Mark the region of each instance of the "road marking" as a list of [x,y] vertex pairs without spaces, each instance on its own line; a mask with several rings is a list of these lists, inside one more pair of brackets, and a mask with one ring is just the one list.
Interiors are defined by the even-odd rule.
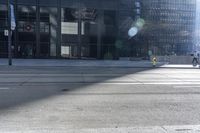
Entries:
[[200,88],[200,86],[172,86],[175,88]]
[[121,81],[117,82],[90,82],[84,81],[86,82],[28,82],[22,85],[37,85],[52,84],[88,84],[92,85],[90,84],[99,85],[199,85],[200,87],[200,83],[198,82],[183,82],[185,83],[181,82],[151,82],[147,83],[143,82],[119,82]]
[[198,82],[148,82],[150,83],[146,82],[139,82],[131,83],[127,83],[123,82],[125,83],[121,83],[117,82],[119,83],[109,82],[103,82],[105,83],[101,82],[103,83],[96,83],[99,84],[103,84],[118,85],[192,85],[190,84],[196,85],[200,85],[200,83]]
[[9,90],[11,88],[1,87],[0,86],[0,90]]
[[[44,132],[53,133],[57,132],[62,133],[98,133],[199,133],[200,131],[200,126],[198,125],[189,125],[187,126],[155,126],[143,127],[139,126],[135,127],[117,127],[117,126],[114,128],[103,128],[83,129],[69,129],[65,128],[59,129],[55,128],[40,129],[36,129],[28,128],[28,132]],[[17,132],[10,129],[4,128],[3,131],[5,133],[9,133],[13,132],[17,133],[21,133],[21,130],[17,131]]]

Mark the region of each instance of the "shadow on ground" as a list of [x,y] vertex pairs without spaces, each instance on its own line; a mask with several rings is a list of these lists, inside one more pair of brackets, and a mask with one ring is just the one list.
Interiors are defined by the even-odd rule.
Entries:
[[[113,68],[91,67],[11,67],[1,66],[0,73],[0,79],[3,81],[0,81],[0,110],[6,110],[13,107],[21,106],[29,104],[33,102],[37,102],[44,99],[65,94],[66,96],[70,93],[74,92],[74,91],[83,89],[88,86],[94,85],[98,83],[102,83],[113,79],[123,77],[130,74],[135,74],[144,71],[150,70],[150,68]],[[83,80],[81,75],[90,75],[91,82]],[[65,75],[71,75],[73,78],[69,82],[65,82]],[[78,80],[73,82],[73,79],[77,80],[75,79],[80,77],[80,81]],[[36,82],[37,80],[41,80],[39,79],[41,78],[42,82]],[[99,80],[91,80],[96,77]],[[42,78],[41,75],[46,75],[46,77]],[[76,77],[73,77],[73,75],[80,75]]]

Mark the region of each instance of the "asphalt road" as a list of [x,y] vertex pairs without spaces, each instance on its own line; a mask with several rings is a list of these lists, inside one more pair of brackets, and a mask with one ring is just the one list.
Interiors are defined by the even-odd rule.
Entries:
[[83,67],[6,67],[0,66],[0,132],[16,132],[37,133],[50,132],[55,133],[64,132],[82,132],[86,133],[91,132],[98,132],[105,133],[110,132],[117,133],[132,132],[136,130],[140,133],[147,133],[144,131],[155,133],[171,132],[187,133],[194,133],[200,132],[200,69],[175,69],[159,68],[155,69],[133,68],[117,68]]

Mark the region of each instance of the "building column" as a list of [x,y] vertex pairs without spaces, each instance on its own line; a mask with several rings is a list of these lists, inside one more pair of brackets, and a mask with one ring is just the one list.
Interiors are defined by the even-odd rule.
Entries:
[[14,45],[13,57],[17,57],[18,55],[18,28],[17,30],[18,24],[18,15],[17,10],[18,12],[17,7],[17,0],[15,0],[14,5],[15,9],[14,7],[15,11],[15,15],[16,23],[16,28],[13,35],[14,35],[15,40],[14,41],[15,44]]
[[59,0],[57,0],[58,4],[57,2],[57,37],[56,52],[56,56],[57,58],[61,58],[61,1]]
[[36,0],[36,56],[35,54],[36,58],[39,58],[40,56],[40,13],[39,4],[39,0]]
[[119,14],[120,10],[119,12],[120,8],[120,1],[119,0],[117,1],[118,3],[117,2],[118,8],[116,10],[116,21],[115,19],[116,23],[116,28],[117,32],[116,30],[117,35],[116,33],[116,37],[115,41],[116,39],[115,44],[115,55],[114,59],[119,59],[120,57],[120,51],[122,38],[120,36],[120,32],[119,28],[120,24],[119,17],[120,19],[120,12]]
[[101,59],[101,47],[102,43],[101,39],[102,33],[103,20],[104,16],[103,14],[103,10],[98,9],[97,13],[98,11],[98,18],[97,22],[98,22],[97,26],[98,28],[97,33],[98,31],[97,36],[97,59]]
[[81,51],[82,45],[82,23],[81,12],[81,8],[80,5],[78,11],[79,9],[78,13],[79,11],[78,22],[78,58],[81,59],[81,53],[82,49]]
[[58,39],[57,34],[57,27],[59,27],[58,25],[58,21],[56,15],[57,17],[58,12],[57,8],[55,9],[53,8],[52,10],[50,7],[51,13],[49,15],[49,19],[50,17],[49,21],[50,27],[49,25],[50,29],[49,33],[50,35],[49,34],[50,38],[50,56],[52,57],[56,57],[57,53],[56,55],[57,51],[57,37]]

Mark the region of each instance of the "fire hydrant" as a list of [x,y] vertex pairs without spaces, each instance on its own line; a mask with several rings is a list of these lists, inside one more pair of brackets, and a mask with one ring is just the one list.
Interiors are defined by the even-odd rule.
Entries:
[[156,67],[157,62],[157,58],[155,57],[153,57],[152,61],[153,67]]

